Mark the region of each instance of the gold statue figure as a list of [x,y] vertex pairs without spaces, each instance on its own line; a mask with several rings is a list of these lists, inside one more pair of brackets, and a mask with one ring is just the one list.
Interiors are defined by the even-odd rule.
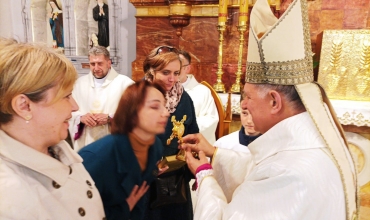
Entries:
[[[176,121],[176,120],[175,116],[172,116],[171,121],[173,124],[172,134],[170,136],[168,140],[167,138],[167,145],[169,145],[172,139],[177,137],[180,142],[181,145],[182,141],[182,137],[185,129],[183,124],[188,116],[184,115],[181,121]],[[176,159],[180,160],[185,161],[185,152],[184,150],[180,150],[176,157]]]
[[175,116],[172,116],[171,121],[173,124],[172,134],[170,136],[168,140],[167,138],[167,145],[169,145],[173,138],[178,138],[181,144],[182,142],[182,138],[185,129],[183,124],[187,117],[188,116],[184,115],[181,121],[176,121],[176,120]]

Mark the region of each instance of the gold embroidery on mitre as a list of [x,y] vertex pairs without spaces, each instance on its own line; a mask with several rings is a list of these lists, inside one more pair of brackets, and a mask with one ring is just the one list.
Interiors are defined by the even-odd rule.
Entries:
[[292,85],[305,83],[314,81],[313,80],[312,63],[306,59],[291,61],[281,62],[277,62],[261,63],[249,62],[247,67],[246,82],[253,83],[267,83],[271,84]]
[[[301,1],[301,15],[303,26],[303,35],[304,43],[304,58],[302,59],[291,60],[275,62],[265,62],[264,52],[262,48],[263,40],[275,29],[279,28],[279,24],[284,21],[286,17],[294,7],[298,1],[294,1],[287,10],[272,28],[259,40],[254,37],[258,45],[259,54],[261,63],[253,62],[248,61],[245,81],[249,83],[262,83],[286,85],[293,85],[311,82],[313,81],[313,67],[310,34],[309,30],[308,7],[306,1]],[[249,30],[253,33],[253,28]],[[288,50],[283,52],[289,52]]]

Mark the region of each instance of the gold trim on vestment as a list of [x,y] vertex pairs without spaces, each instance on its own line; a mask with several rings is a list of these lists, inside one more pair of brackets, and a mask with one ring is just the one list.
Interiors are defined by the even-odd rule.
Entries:
[[[323,89],[320,89],[320,85],[313,83],[308,83],[304,84],[294,85],[306,109],[313,121],[317,129],[324,141],[333,158],[332,159],[340,174],[344,190],[346,209],[346,219],[352,219],[356,218],[358,210],[358,189],[356,177],[356,167],[351,163],[350,159],[354,161],[351,154],[346,152],[345,149],[348,145],[342,128],[336,117],[329,100],[327,98]],[[324,107],[326,103],[328,108]],[[347,155],[351,157],[352,158],[348,158]],[[343,139],[343,142],[339,141]]]
[[217,155],[218,147],[214,147],[215,149],[214,153],[213,154],[210,159],[210,162],[213,168],[214,165],[213,162],[214,164],[216,153]]

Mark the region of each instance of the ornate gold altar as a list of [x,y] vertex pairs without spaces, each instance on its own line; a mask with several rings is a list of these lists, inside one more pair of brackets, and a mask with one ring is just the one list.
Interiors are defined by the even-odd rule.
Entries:
[[361,219],[370,219],[370,119],[370,30],[325,30],[323,34],[319,68],[318,81],[325,89],[336,112],[337,116],[345,131],[350,150],[357,164],[358,180],[358,184],[360,188],[360,197],[361,201],[360,214]]
[[370,101],[370,30],[329,30],[324,31],[320,62],[318,82],[323,85],[330,99],[365,101]]

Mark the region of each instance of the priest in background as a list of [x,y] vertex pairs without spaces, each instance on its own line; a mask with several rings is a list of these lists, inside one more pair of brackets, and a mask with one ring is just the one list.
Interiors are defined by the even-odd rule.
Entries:
[[219,117],[215,102],[211,94],[211,91],[205,86],[197,81],[194,75],[190,74],[191,68],[191,56],[187,51],[183,50],[179,50],[179,56],[182,62],[181,70],[179,78],[180,82],[183,86],[185,90],[190,96],[193,101],[195,109],[196,117],[200,132],[204,135],[208,142],[213,143],[216,141],[215,133],[219,121]]
[[71,136],[74,140],[74,149],[77,151],[87,145],[109,134],[110,134],[110,122],[113,117],[122,94],[128,86],[135,82],[128,77],[117,73],[111,66],[110,53],[105,47],[101,46],[91,48],[88,56],[89,58],[90,70],[89,74],[83,76],[78,79],[74,87],[72,95],[80,107],[78,111],[72,113],[72,117],[70,121],[70,128]]

